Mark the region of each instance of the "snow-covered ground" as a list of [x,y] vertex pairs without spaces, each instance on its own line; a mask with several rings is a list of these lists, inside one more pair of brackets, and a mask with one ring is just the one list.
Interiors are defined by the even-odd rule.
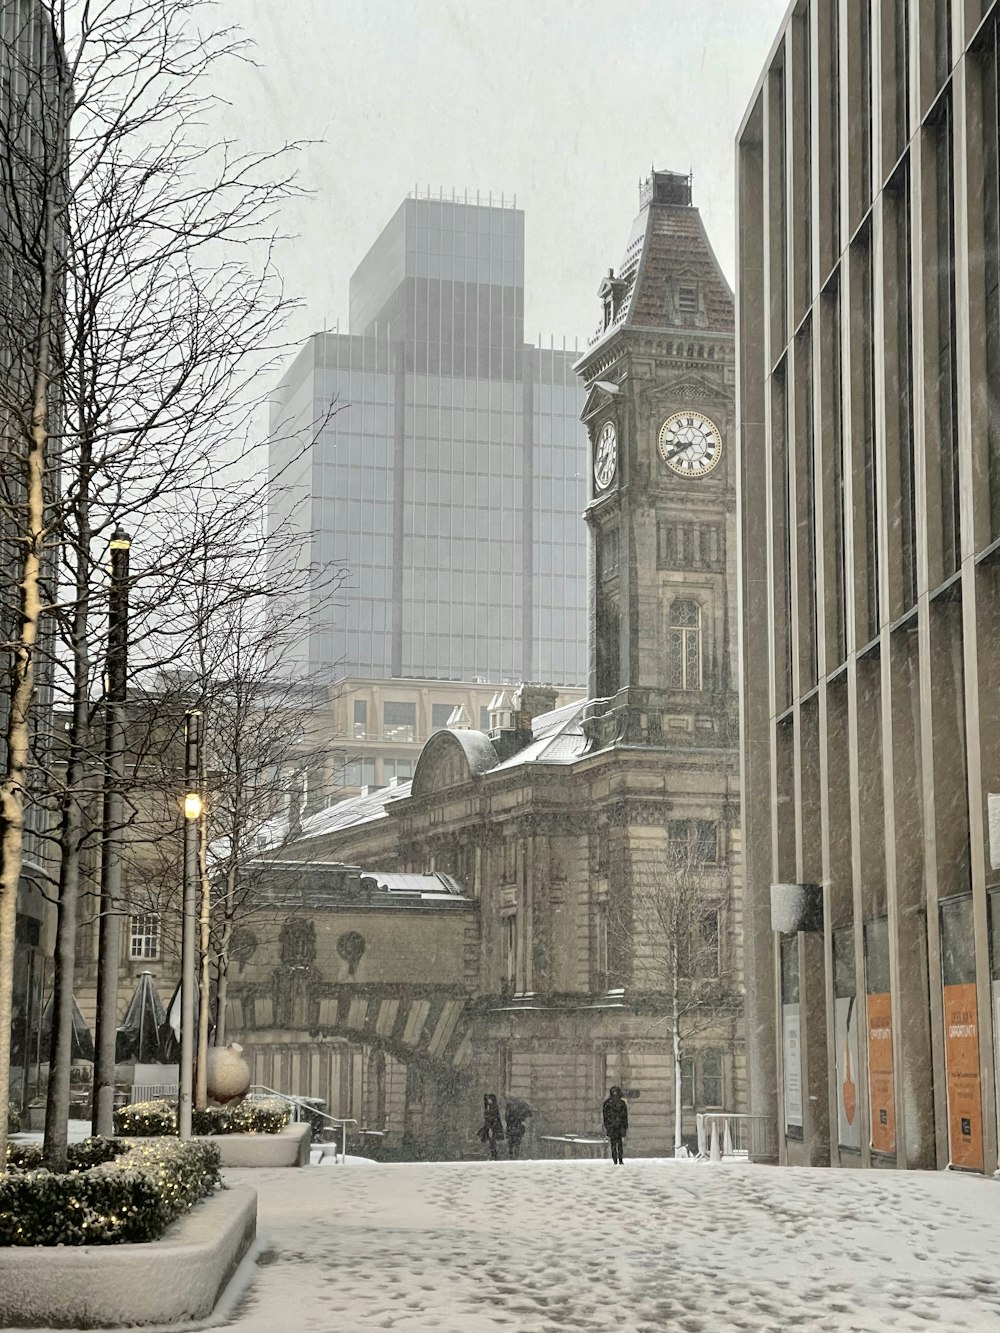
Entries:
[[469,1333],[500,1328],[517,1333],[754,1333],[945,1330],[1000,1330],[1000,1182],[950,1174],[808,1170],[630,1160],[619,1169],[607,1161],[474,1163],[227,1172],[227,1178],[253,1184],[259,1191],[259,1225],[269,1249],[229,1324],[245,1333],[302,1330]]

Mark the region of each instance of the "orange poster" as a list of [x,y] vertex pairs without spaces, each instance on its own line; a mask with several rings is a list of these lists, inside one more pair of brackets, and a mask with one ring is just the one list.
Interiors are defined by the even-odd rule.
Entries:
[[892,1154],[896,1151],[895,1131],[893,1053],[891,1022],[891,994],[887,992],[867,995],[869,1088],[871,1129],[871,1146],[874,1151]]
[[950,1155],[953,1166],[982,1171],[984,1166],[981,1101],[980,1064],[978,1029],[977,991],[974,983],[944,986],[944,1008]]

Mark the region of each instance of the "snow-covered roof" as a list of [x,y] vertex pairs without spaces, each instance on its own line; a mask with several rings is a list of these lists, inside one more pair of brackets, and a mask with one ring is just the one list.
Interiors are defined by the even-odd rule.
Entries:
[[387,813],[387,805],[410,794],[411,783],[408,781],[376,789],[367,789],[358,795],[344,799],[309,816],[302,821],[302,831],[296,841],[322,836],[349,827],[383,818]]
[[266,875],[257,887],[259,901],[291,906],[322,908],[369,907],[381,909],[452,906],[458,908],[474,902],[454,877],[442,872],[418,874],[364,870],[337,862],[322,862],[306,858],[295,860],[285,859],[269,863]]
[[578,700],[541,715],[532,721],[532,739],[525,747],[496,767],[505,770],[532,763],[559,764],[571,764],[582,756],[588,743],[582,728],[582,719],[587,700]]

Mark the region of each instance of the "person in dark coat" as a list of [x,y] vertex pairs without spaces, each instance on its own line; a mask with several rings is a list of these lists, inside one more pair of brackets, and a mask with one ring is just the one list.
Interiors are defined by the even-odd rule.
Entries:
[[611,1146],[612,1160],[614,1164],[623,1164],[623,1141],[628,1131],[628,1107],[622,1096],[621,1087],[613,1086],[603,1104],[603,1124]]
[[525,1131],[525,1121],[533,1114],[529,1105],[521,1099],[508,1099],[505,1110],[505,1119],[508,1148],[508,1156],[512,1159],[519,1158],[521,1144]]
[[497,1143],[503,1141],[505,1136],[496,1094],[485,1094],[484,1099],[484,1122],[477,1135],[484,1146],[488,1144],[491,1158],[495,1161],[498,1156]]

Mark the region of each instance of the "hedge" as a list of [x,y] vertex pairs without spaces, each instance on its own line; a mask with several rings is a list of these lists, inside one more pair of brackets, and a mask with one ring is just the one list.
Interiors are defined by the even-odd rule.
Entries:
[[[232,1107],[213,1107],[204,1111],[192,1110],[192,1133],[196,1135],[214,1135],[244,1133],[279,1134],[290,1118],[289,1104],[276,1100],[252,1100],[241,1102]],[[114,1126],[116,1134],[134,1137],[167,1136],[177,1134],[177,1107],[175,1101],[157,1100],[122,1107],[114,1113]]]
[[57,1173],[37,1166],[41,1150],[34,1145],[14,1145],[8,1156],[8,1170],[0,1175],[0,1245],[17,1246],[103,1244],[150,1241],[159,1238],[171,1222],[220,1185],[218,1149],[214,1145],[170,1140],[126,1145],[114,1140],[92,1139],[69,1148],[69,1171]]

